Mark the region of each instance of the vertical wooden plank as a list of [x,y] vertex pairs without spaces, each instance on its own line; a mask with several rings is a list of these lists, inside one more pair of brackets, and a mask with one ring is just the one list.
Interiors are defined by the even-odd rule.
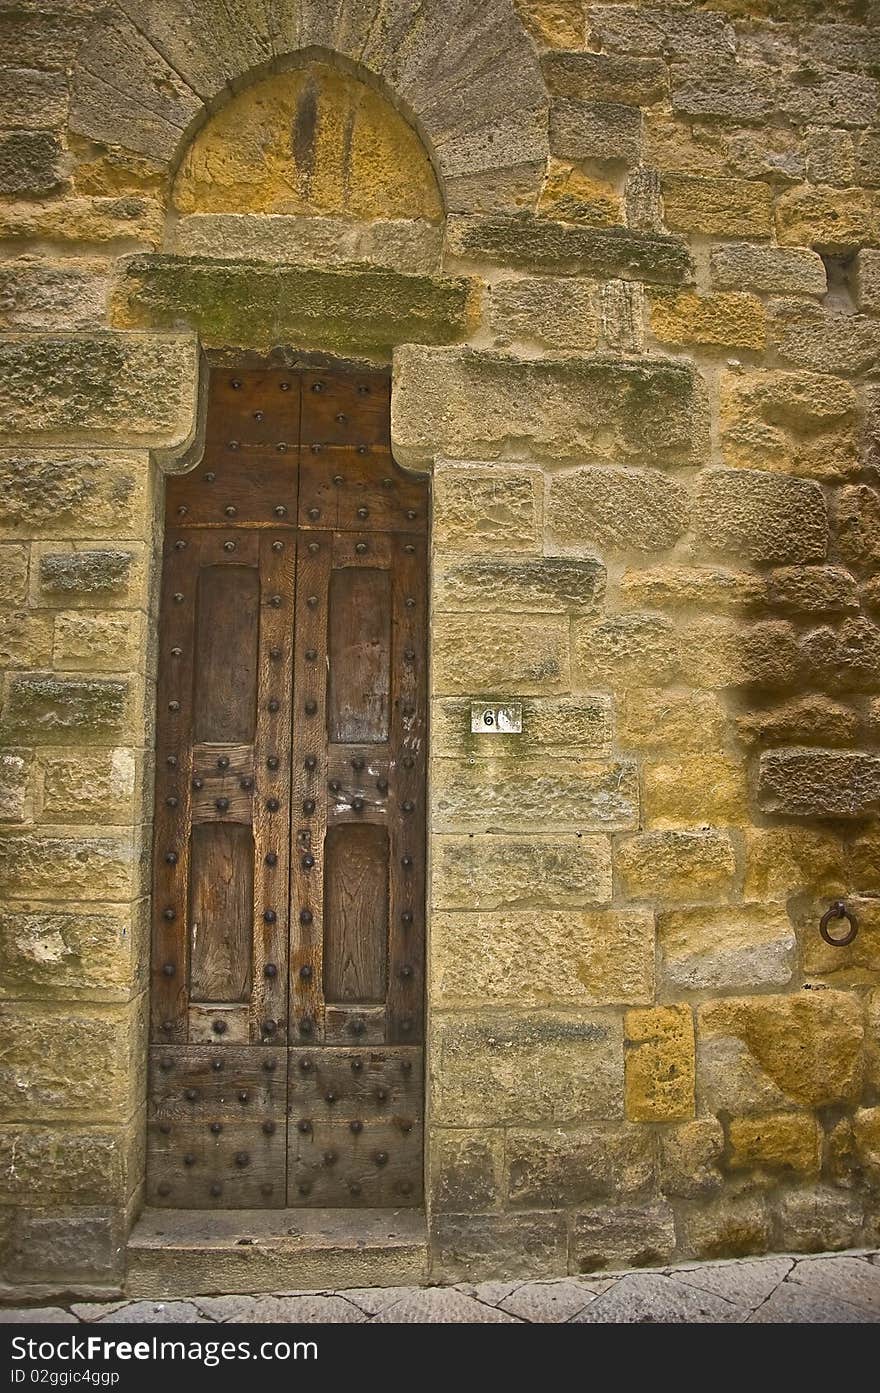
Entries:
[[348,567],[333,570],[330,576],[328,642],[328,738],[332,743],[384,743],[388,740],[391,631],[391,578],[387,570],[362,567]]
[[213,821],[195,825],[191,833],[189,911],[190,968],[190,996],[196,1002],[245,1002],[250,995],[253,933],[253,841],[250,827],[245,824]]
[[203,566],[199,574],[196,605],[195,668],[193,707],[193,740],[249,744],[253,741],[255,718],[259,593],[259,575],[253,567],[224,564]]
[[386,829],[374,823],[347,823],[330,828],[326,836],[324,860],[323,987],[326,1003],[384,1004],[387,988],[388,889],[388,834]]

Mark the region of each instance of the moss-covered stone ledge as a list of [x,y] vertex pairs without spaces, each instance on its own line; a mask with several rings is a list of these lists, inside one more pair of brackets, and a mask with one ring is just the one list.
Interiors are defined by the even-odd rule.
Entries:
[[199,359],[198,343],[192,334],[126,334],[106,331],[93,333],[17,334],[0,336],[0,442],[72,444],[82,441],[174,449],[190,441],[195,425]]
[[476,280],[404,273],[373,266],[322,267],[197,257],[142,255],[125,263],[112,300],[112,316],[118,327],[187,327],[197,330],[206,345],[268,348],[275,344],[388,354],[395,344],[408,341],[430,344],[454,343],[466,338],[478,319],[480,300],[479,284]]
[[485,460],[522,455],[554,461],[594,459],[603,461],[679,465],[697,461],[708,443],[705,383],[692,365],[672,360],[621,359],[602,355],[532,360],[462,348],[427,348],[406,344],[395,353],[395,385],[392,395],[392,440],[396,458],[407,467],[425,467],[438,457]]
[[631,230],[621,227],[597,228],[578,226],[523,214],[511,216],[497,215],[480,217],[450,216],[447,223],[446,251],[453,257],[470,263],[498,265],[562,275],[584,275],[600,279],[615,278],[665,284],[685,284],[694,281],[694,265],[686,243],[682,238]]

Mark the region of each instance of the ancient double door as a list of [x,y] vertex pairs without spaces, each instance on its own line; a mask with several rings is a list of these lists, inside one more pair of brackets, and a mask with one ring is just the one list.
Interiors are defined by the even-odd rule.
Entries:
[[216,368],[211,376],[205,456],[196,470],[168,481],[159,646],[147,1179],[149,1203],[178,1207],[393,1206],[418,1204],[422,1196],[426,662],[427,485],[400,472],[389,455],[389,375],[379,372]]

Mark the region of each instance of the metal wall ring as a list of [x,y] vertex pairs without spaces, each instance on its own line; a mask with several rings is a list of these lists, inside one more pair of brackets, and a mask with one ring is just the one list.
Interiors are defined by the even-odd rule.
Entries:
[[[819,929],[823,940],[831,946],[838,947],[845,947],[852,943],[858,932],[858,922],[856,916],[847,907],[844,901],[838,900],[831,905],[820,920]],[[829,932],[829,925],[831,921],[845,919],[849,922],[849,929],[845,935],[836,937]]]

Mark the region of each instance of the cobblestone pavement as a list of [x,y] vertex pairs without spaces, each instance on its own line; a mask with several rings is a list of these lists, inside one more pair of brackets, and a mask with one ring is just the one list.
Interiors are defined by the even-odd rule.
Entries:
[[235,1323],[239,1322],[518,1323],[837,1323],[880,1322],[880,1252],[865,1252],[804,1257],[771,1257],[634,1272],[532,1281],[497,1281],[442,1287],[358,1288],[335,1292],[213,1296],[103,1303],[74,1302],[67,1306],[0,1309],[0,1323],[27,1321],[45,1323]]

